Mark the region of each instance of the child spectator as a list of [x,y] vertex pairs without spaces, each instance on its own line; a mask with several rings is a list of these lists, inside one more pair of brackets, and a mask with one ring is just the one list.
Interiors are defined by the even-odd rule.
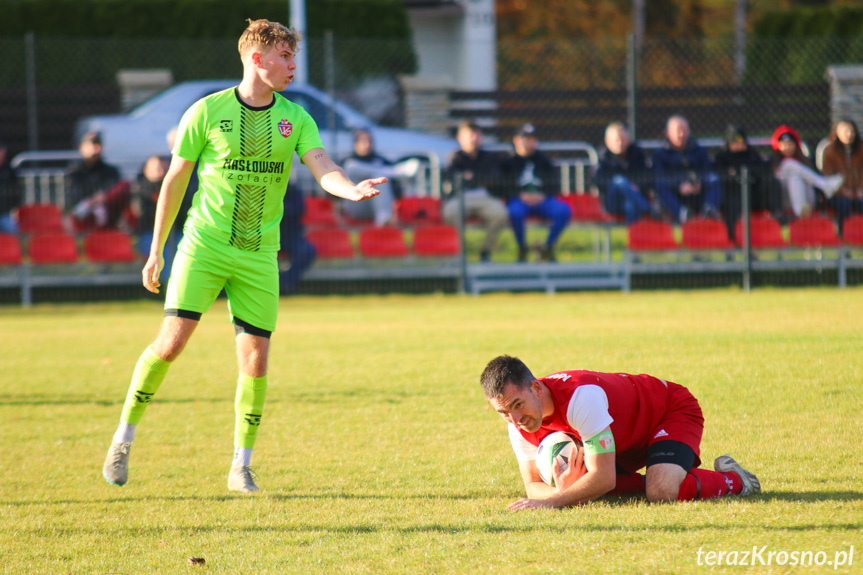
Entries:
[[816,203],[815,187],[821,189],[829,200],[842,185],[844,177],[840,174],[824,177],[816,172],[808,158],[803,154],[800,137],[794,129],[786,125],[780,125],[774,132],[771,142],[774,153],[772,165],[775,174],[782,186],[783,207],[796,217],[807,216],[813,211]]

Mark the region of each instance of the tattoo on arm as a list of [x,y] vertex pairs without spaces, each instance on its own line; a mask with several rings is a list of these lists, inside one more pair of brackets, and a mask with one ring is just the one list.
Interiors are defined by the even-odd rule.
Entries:
[[314,159],[318,160],[323,158],[324,156],[324,154],[323,153],[319,153],[314,156]]

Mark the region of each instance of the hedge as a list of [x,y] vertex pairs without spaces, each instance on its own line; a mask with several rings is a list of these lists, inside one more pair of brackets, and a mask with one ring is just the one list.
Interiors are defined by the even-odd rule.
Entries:
[[[37,35],[55,37],[149,38],[237,38],[244,28],[246,18],[265,18],[289,24],[287,0],[3,0],[0,4],[0,36],[21,36],[31,31]],[[311,37],[323,35],[325,30],[332,30],[337,37],[411,40],[411,31],[404,3],[400,0],[314,0],[307,3],[307,34]]]

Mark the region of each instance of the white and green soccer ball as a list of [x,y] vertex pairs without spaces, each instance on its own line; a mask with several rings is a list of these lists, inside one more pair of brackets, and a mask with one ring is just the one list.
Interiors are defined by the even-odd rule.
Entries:
[[577,455],[577,445],[571,436],[561,431],[555,431],[544,438],[540,443],[537,449],[536,458],[536,464],[543,481],[550,486],[554,486],[554,460],[559,462],[561,474],[569,467],[570,463]]

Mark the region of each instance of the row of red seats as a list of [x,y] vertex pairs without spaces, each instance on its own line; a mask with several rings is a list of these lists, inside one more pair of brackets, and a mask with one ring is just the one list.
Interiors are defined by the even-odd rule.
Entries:
[[[397,200],[395,208],[396,216],[400,224],[407,226],[437,225],[442,223],[440,200],[429,197],[410,197]],[[31,204],[20,207],[18,215],[19,231],[24,234],[64,231],[62,212],[53,204]],[[371,225],[371,222],[358,221],[342,216],[340,223],[332,201],[324,197],[306,197],[305,202],[305,212],[302,223],[310,227],[334,227],[342,223],[353,226]],[[614,221],[614,219],[603,211],[599,198],[588,194],[572,194],[559,197],[572,208],[574,221],[600,222]]]
[[[79,262],[80,257],[76,240],[73,236],[64,232],[41,232],[30,235],[26,243],[30,262],[34,264],[73,264]],[[86,235],[83,241],[83,256],[88,262],[103,263],[134,262],[138,257],[134,252],[132,238],[122,231],[105,230],[92,232]],[[401,228],[386,226],[362,229],[359,234],[359,252],[363,257],[403,257],[411,254]],[[459,254],[460,244],[457,230],[451,226],[439,225],[419,228],[415,231],[412,244],[413,253],[420,256],[451,256]],[[341,228],[322,228],[310,230],[307,237],[322,258],[354,258],[356,254],[348,231]],[[24,262],[21,238],[15,235],[0,234],[0,265],[20,265]]]
[[[789,225],[790,243],[785,241],[779,222],[769,216],[753,215],[750,221],[750,243],[753,249],[812,248],[833,248],[845,246],[863,247],[863,215],[855,215],[845,220],[842,240],[838,237],[835,225],[832,219],[820,216],[802,218],[792,221]],[[720,250],[733,249],[743,245],[743,221],[738,221],[735,228],[735,243],[730,242],[725,224],[721,221],[709,219],[688,220],[682,227],[682,245],[675,240],[672,224],[653,220],[641,220],[628,227],[628,246],[630,250],[641,251],[676,250],[682,247],[695,250],[714,249]]]
[[[396,218],[401,225],[408,226],[437,225],[442,223],[441,212],[441,200],[429,197],[407,197],[397,201],[395,205]],[[305,202],[305,212],[302,222],[309,227],[335,227],[343,223],[350,226],[370,226],[373,222],[353,220],[345,216],[337,216],[333,202],[325,197],[306,197]],[[599,197],[588,194],[571,194],[558,198],[572,207],[572,220],[582,222],[611,222],[618,220],[604,212]]]
[[[402,229],[394,226],[361,228],[358,234],[359,255],[366,257],[403,257],[411,255]],[[427,225],[415,228],[413,235],[412,251],[416,256],[431,257],[454,256],[460,254],[460,244],[458,231],[453,227],[445,225]],[[315,247],[319,258],[352,258],[356,255],[349,231],[343,228],[318,228],[307,231],[307,238]]]
[[[32,234],[27,241],[27,251],[32,264],[62,264],[77,263],[80,258],[75,237],[65,232],[42,232]],[[84,237],[83,248],[83,256],[88,262],[109,263],[134,262],[137,257],[134,251],[131,237],[121,231],[105,230],[92,232]],[[20,265],[23,261],[23,253],[21,241],[18,236],[9,234],[0,234],[0,265]]]

